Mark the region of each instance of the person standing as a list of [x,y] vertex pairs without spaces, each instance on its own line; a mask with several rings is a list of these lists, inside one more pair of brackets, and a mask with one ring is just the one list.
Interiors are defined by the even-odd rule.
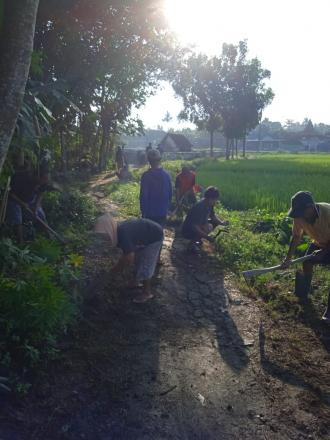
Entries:
[[178,205],[183,203],[183,198],[187,200],[188,204],[192,204],[192,205],[196,203],[196,197],[194,191],[196,176],[194,172],[190,170],[187,166],[183,166],[181,172],[177,174],[175,183],[176,195],[176,201]]
[[[288,252],[282,264],[282,268],[288,268],[296,250],[304,234],[308,235],[313,241],[307,251],[307,255],[314,254],[313,258],[303,263],[303,273],[297,271],[295,283],[295,293],[302,302],[306,301],[310,292],[314,265],[330,265],[330,204],[326,203],[316,203],[311,193],[307,191],[299,191],[291,198],[291,208],[288,213],[289,217],[293,218],[292,238],[290,243]],[[330,291],[329,291],[327,307],[322,319],[325,323],[330,324]]]
[[34,221],[34,219],[22,207],[14,197],[15,195],[33,211],[34,217],[37,217],[46,222],[46,216],[41,204],[43,194],[47,189],[49,178],[48,174],[44,174],[38,177],[31,169],[30,163],[17,169],[12,177],[6,214],[6,220],[7,224],[15,229],[17,240],[19,244],[24,244],[23,229],[23,222],[27,219]]
[[124,155],[123,150],[119,145],[117,148],[115,157],[116,167],[117,172],[121,172],[120,171],[124,166]]
[[172,198],[172,184],[170,176],[163,168],[161,165],[161,156],[158,150],[152,149],[148,153],[148,160],[151,167],[142,176],[141,180],[140,195],[140,206],[142,217],[153,221],[164,227],[166,223],[167,216]]

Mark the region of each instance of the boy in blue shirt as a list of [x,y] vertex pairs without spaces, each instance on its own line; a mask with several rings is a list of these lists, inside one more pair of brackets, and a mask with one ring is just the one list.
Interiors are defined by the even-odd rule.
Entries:
[[161,167],[161,156],[159,151],[151,148],[148,152],[148,160],[150,164],[150,169],[143,174],[141,179],[140,196],[140,206],[142,217],[153,221],[164,227],[166,223],[167,216],[172,198],[172,185],[170,175]]

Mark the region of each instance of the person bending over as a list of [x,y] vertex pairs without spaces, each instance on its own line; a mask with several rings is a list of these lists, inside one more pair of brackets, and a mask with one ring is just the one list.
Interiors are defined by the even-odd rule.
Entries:
[[214,242],[215,238],[209,235],[213,228],[219,225],[228,225],[228,222],[220,220],[216,215],[214,211],[214,207],[220,197],[218,189],[215,187],[208,187],[204,194],[204,198],[190,209],[184,221],[182,228],[182,233],[183,237],[190,240],[188,248],[189,249],[193,250],[197,244],[201,244],[202,240],[206,240],[210,242]]
[[123,254],[112,270],[113,273],[122,273],[128,266],[135,265],[135,275],[134,286],[138,288],[140,283],[142,283],[142,290],[139,294],[133,301],[139,303],[143,303],[154,297],[151,287],[151,280],[154,274],[160,250],[163,242],[164,236],[162,227],[158,224],[148,219],[133,219],[117,223],[108,212],[100,217],[97,221],[94,229],[96,233],[105,234],[109,237],[111,245],[119,247],[122,250]]
[[[289,217],[293,218],[293,224],[292,237],[287,255],[282,264],[283,269],[288,267],[304,234],[308,235],[313,240],[306,253],[308,255],[315,253],[315,256],[310,260],[303,262],[303,272],[296,271],[295,293],[302,302],[306,301],[310,292],[314,265],[330,265],[330,204],[326,203],[315,203],[312,194],[306,191],[299,191],[291,198],[291,208],[288,213]],[[325,323],[330,324],[330,291],[329,291],[327,307],[322,319]]]

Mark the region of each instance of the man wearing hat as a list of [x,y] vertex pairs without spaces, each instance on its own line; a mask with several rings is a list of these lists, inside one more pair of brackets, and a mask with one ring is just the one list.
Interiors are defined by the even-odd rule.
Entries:
[[[312,194],[307,191],[300,191],[291,198],[291,208],[288,213],[289,217],[293,218],[293,224],[292,237],[287,255],[282,264],[283,269],[288,266],[304,234],[308,235],[313,241],[307,251],[307,255],[315,254],[313,258],[303,263],[303,273],[299,272],[296,273],[295,293],[302,301],[306,301],[311,288],[311,284],[313,272],[313,266],[317,264],[326,265],[330,265],[330,204],[326,203],[315,203]],[[322,320],[330,325],[330,293],[329,291],[328,306],[322,318]]]
[[135,265],[135,278],[134,287],[143,289],[136,298],[132,301],[139,303],[143,303],[154,297],[151,288],[151,280],[154,274],[160,250],[162,246],[164,235],[161,226],[154,222],[147,219],[131,219],[123,222],[117,223],[108,212],[97,219],[94,230],[95,233],[106,235],[110,242],[110,246],[117,247],[121,249],[123,253],[119,260],[112,270],[113,273],[120,273],[130,266]]
[[169,210],[172,197],[172,185],[170,175],[161,167],[161,156],[159,151],[155,149],[149,149],[147,157],[151,167],[142,175],[140,193],[140,206],[142,217],[149,219],[159,224],[164,227],[166,222],[167,214]]

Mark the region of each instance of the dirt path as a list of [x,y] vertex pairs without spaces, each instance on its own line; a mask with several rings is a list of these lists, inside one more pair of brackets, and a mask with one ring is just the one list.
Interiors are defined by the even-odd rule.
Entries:
[[[15,430],[12,424],[8,424],[9,437],[3,430],[1,440],[53,440],[57,439],[120,440],[158,440],[301,439],[327,439],[327,428],[319,412],[302,406],[302,396],[313,396],[318,393],[298,377],[295,371],[290,372],[291,376],[272,361],[273,343],[267,340],[268,327],[254,301],[242,296],[223,276],[217,260],[207,251],[201,256],[189,256],[185,250],[185,244],[174,230],[167,230],[162,257],[163,263],[155,283],[156,299],[140,306],[131,302],[131,293],[110,277],[109,270],[114,256],[107,247],[94,242],[86,252],[87,296],[83,317],[76,331],[64,341],[62,357],[51,365],[49,374],[53,379],[53,384],[41,379],[30,401],[23,404],[21,410],[21,425],[24,435],[12,434],[21,426],[18,420]],[[106,199],[102,199],[103,207],[115,209]],[[330,405],[324,400],[328,396],[322,396],[324,406]]]

